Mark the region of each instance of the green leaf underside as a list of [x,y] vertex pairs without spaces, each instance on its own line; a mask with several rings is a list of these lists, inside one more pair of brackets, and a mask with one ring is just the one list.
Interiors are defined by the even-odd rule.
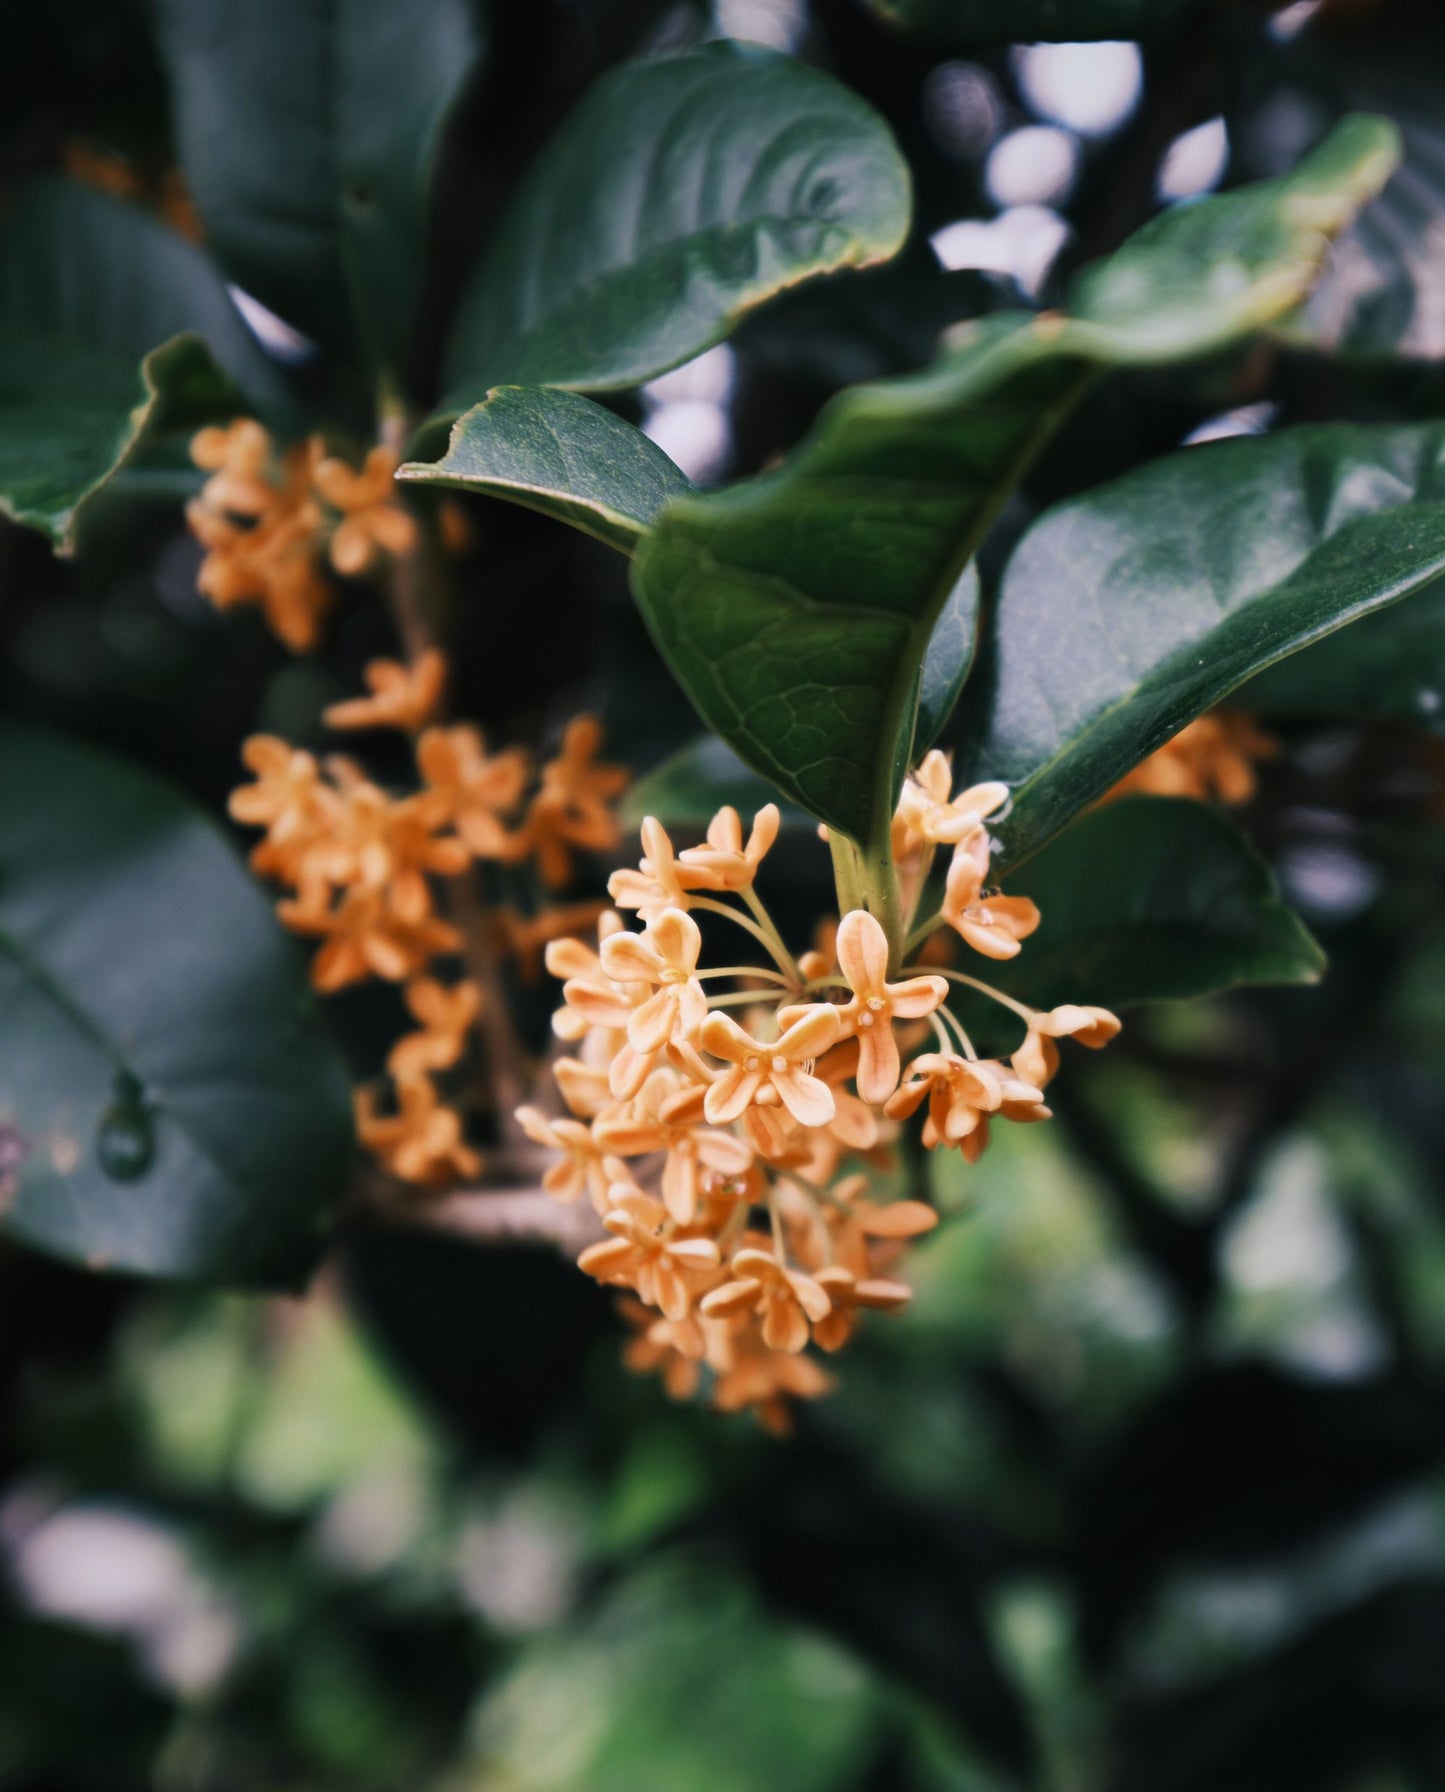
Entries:
[[[0,731],[0,1134],[20,1156],[17,1175],[5,1183],[4,1224],[13,1237],[92,1267],[251,1286],[296,1286],[313,1263],[351,1160],[345,1072],[315,1020],[299,956],[277,927],[266,899],[209,821],[149,775],[58,738],[9,726]],[[102,1161],[128,1142],[140,1150],[139,1174],[112,1175]]]
[[997,831],[1006,848],[1000,863],[1021,862],[1149,753],[1254,673],[1362,615],[1416,591],[1445,570],[1445,424],[1403,426],[1312,425],[1261,439],[1228,441],[1187,450],[1058,507],[1041,519],[1016,548],[998,595],[988,663],[977,675],[973,738],[960,760],[960,775],[999,777],[1015,786],[1011,813]]
[[1005,0],[871,0],[879,15],[902,29],[954,47],[973,47],[999,43],[1046,41],[1074,42],[1145,37],[1173,23],[1199,0]]
[[629,554],[667,502],[694,489],[670,458],[638,429],[587,398],[559,389],[500,387],[455,422],[445,455],[435,463],[411,462],[401,467],[397,477],[408,482],[451,487],[501,497],[567,522]]
[[1408,723],[1439,733],[1445,730],[1445,582],[1442,578],[1379,613],[1371,614],[1277,664],[1250,681],[1238,695],[1240,705],[1270,715]]
[[427,185],[441,129],[480,52],[473,0],[246,0],[150,0],[167,73],[182,163],[215,253],[241,286],[324,345],[335,346],[339,331],[360,338],[374,359],[393,367],[401,359],[424,267]]
[[593,390],[621,389],[650,379],[720,341],[746,314],[774,295],[816,274],[885,260],[902,246],[910,215],[909,173],[884,122],[858,97],[819,71],[758,47],[721,41],[696,52],[625,64],[599,80],[538,160],[476,271],[453,330],[446,371],[450,410],[466,409],[493,384],[542,384]]
[[1280,898],[1270,869],[1229,819],[1202,804],[1180,799],[1131,796],[1084,815],[1007,883],[1008,891],[1033,897],[1043,918],[1015,960],[966,968],[1006,992],[1040,1007],[1075,1001],[1120,1008],[1139,1002],[1199,997],[1242,985],[1315,982],[1325,968],[1325,956],[1304,925]]
[[162,426],[188,427],[248,405],[267,412],[285,403],[278,375],[242,320],[216,271],[202,253],[137,208],[65,180],[46,179],[25,190],[0,232],[0,512],[44,531],[61,547],[71,546],[79,513],[89,498]]
[[829,404],[800,448],[775,474],[671,505],[639,548],[633,589],[659,648],[705,720],[743,759],[811,813],[860,842],[883,837],[914,736],[914,696],[924,654],[943,606],[1008,492],[1096,370],[1193,357],[1225,348],[1299,303],[1322,264],[1329,238],[1390,172],[1395,142],[1387,122],[1350,119],[1289,177],[1166,213],[1073,286],[1071,317],[1000,314],[971,325],[933,365],[920,373],[847,390]]

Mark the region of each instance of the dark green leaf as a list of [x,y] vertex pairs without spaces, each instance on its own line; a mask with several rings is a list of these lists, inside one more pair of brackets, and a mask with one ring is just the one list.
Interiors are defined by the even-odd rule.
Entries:
[[1058,41],[1065,42],[1141,38],[1178,20],[1198,0],[870,0],[882,17],[903,29],[953,47],[971,47],[1008,42]]
[[900,248],[909,223],[909,174],[883,121],[861,99],[817,70],[757,47],[722,41],[697,52],[625,64],[598,82],[541,157],[514,202],[476,273],[454,328],[446,375],[452,411],[474,404],[493,383],[544,384],[600,391],[637,385],[709,348],[765,300],[815,274],[884,260]]
[[246,404],[266,412],[285,405],[278,375],[240,317],[221,279],[205,255],[140,210],[68,181],[44,180],[27,189],[11,211],[0,239],[0,510],[20,522],[42,529],[64,548],[72,544],[77,515],[89,497],[134,453],[146,435],[165,425],[190,426]]
[[970,564],[943,606],[927,650],[920,675],[917,712],[911,759],[915,762],[936,742],[958,701],[974,659],[978,624],[979,582],[976,567]]
[[1445,726],[1445,580],[1438,580],[1398,604],[1363,619],[1284,660],[1249,682],[1239,693],[1239,704],[1268,714],[1413,723],[1439,733]]
[[359,333],[373,358],[394,367],[401,357],[423,272],[428,179],[442,126],[478,55],[479,43],[472,0],[250,0],[239,6],[220,0],[151,0],[167,71],[182,162],[216,253],[240,285],[324,345]]
[[998,598],[986,670],[979,674],[967,768],[1015,785],[1012,813],[998,831],[1015,863],[1035,850],[1151,751],[1257,671],[1372,610],[1406,596],[1445,571],[1445,425],[1369,426],[1326,425],[1188,449],[1048,512],[1023,539],[1008,566]]
[[499,387],[455,422],[445,455],[435,463],[411,462],[400,468],[398,478],[416,483],[454,487],[501,497],[568,522],[629,554],[665,504],[694,488],[668,456],[635,427],[590,400],[570,392],[546,388]]
[[1440,114],[1437,70],[1445,45],[1439,15],[1410,19],[1403,8],[1393,30],[1362,21],[1335,43],[1315,31],[1243,61],[1243,89],[1227,116],[1232,140],[1248,173],[1275,174],[1281,149],[1295,134],[1278,130],[1276,122],[1308,92],[1312,125],[1351,109],[1365,108],[1389,114],[1400,130],[1403,158],[1395,175],[1344,236],[1297,329],[1315,344],[1353,354],[1445,358],[1445,318],[1438,299],[1445,281],[1445,133]]
[[968,326],[934,365],[918,374],[851,389],[830,402],[805,442],[777,473],[671,506],[638,552],[633,588],[659,648],[706,721],[741,757],[812,813],[859,841],[884,839],[912,741],[918,674],[941,610],[1010,489],[1097,367],[1160,363],[1219,350],[1298,303],[1321,266],[1329,238],[1390,172],[1394,139],[1387,122],[1352,119],[1289,178],[1167,212],[1072,288],[1073,316],[999,314]]
[[244,1285],[295,1286],[313,1263],[348,1169],[350,1128],[345,1071],[316,1023],[300,960],[271,915],[266,897],[205,817],[148,775],[56,737],[8,727],[0,735],[0,1135],[6,1160],[4,1225],[14,1237],[89,1266]]
[[1009,892],[1031,896],[1039,905],[1043,921],[1016,959],[982,968],[983,980],[1039,1007],[1074,1001],[1120,1008],[1136,1002],[1197,997],[1241,985],[1313,982],[1326,965],[1322,951],[1297,916],[1281,901],[1270,869],[1229,820],[1199,802],[1135,796],[1115,801],[1083,817],[1006,883]]

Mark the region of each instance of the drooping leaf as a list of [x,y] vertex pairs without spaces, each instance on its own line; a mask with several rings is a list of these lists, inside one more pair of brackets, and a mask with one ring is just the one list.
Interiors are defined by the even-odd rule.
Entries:
[[1302,922],[1281,900],[1270,869],[1231,822],[1204,804],[1183,799],[1132,797],[1110,803],[1077,821],[1007,882],[1008,892],[1031,896],[1039,905],[1043,921],[1015,959],[982,967],[984,980],[1038,1007],[1076,1001],[1121,1008],[1139,1002],[1196,997],[1243,985],[1314,982],[1324,969],[1324,955]]
[[9,726],[0,732],[0,1128],[4,1228],[27,1243],[90,1266],[241,1285],[295,1286],[314,1262],[349,1166],[349,1114],[345,1073],[311,1009],[300,956],[279,930],[265,896],[209,821],[151,776],[60,738]]
[[624,64],[595,85],[527,177],[475,274],[453,329],[446,373],[450,410],[465,409],[496,383],[543,384],[599,391],[636,385],[702,352],[765,300],[815,274],[882,261],[900,248],[910,220],[909,175],[885,124],[862,100],[821,72],[760,47],[720,41],[693,53]]
[[1439,14],[1403,9],[1396,20],[1329,19],[1324,31],[1309,31],[1280,44],[1252,45],[1240,68],[1240,89],[1225,113],[1243,171],[1257,176],[1277,173],[1283,133],[1273,123],[1307,91],[1312,115],[1322,125],[1329,117],[1362,107],[1388,114],[1400,129],[1402,164],[1382,191],[1344,235],[1297,328],[1310,343],[1353,355],[1445,359],[1445,318],[1438,297],[1445,279],[1445,128],[1441,124],[1436,70],[1445,51],[1445,34]]
[[589,399],[568,391],[546,388],[499,387],[455,422],[445,454],[435,462],[408,462],[397,473],[402,480],[474,491],[501,497],[563,520],[629,554],[667,502],[694,489],[679,468],[638,429]]
[[1002,5],[999,0],[870,0],[875,10],[886,20],[907,31],[948,46],[968,48],[1000,43],[1046,41],[1071,42],[1142,38],[1178,20],[1197,0],[1008,0]]
[[1445,580],[1437,580],[1401,602],[1331,634],[1252,679],[1237,695],[1240,705],[1274,715],[1411,723],[1437,732],[1445,728]]
[[1290,177],[1167,213],[1145,228],[1108,262],[1081,275],[1069,293],[1073,316],[998,314],[968,326],[952,348],[923,373],[846,390],[828,406],[803,444],[777,473],[671,505],[638,552],[633,587],[658,646],[706,721],[742,758],[819,818],[858,840],[884,837],[912,741],[919,670],[942,609],[1007,494],[1097,368],[1166,362],[1219,350],[1298,304],[1321,266],[1329,238],[1388,174],[1395,151],[1388,123],[1358,118],[1347,123]]
[[478,57],[480,41],[473,0],[249,0],[241,7],[218,0],[150,0],[167,72],[182,163],[215,251],[235,281],[323,345],[360,338],[374,359],[394,368],[401,358],[424,268],[427,186],[441,130]]
[[1445,426],[1308,426],[1260,439],[1236,439],[1183,451],[1047,512],[1020,542],[1002,580],[985,664],[977,675],[965,767],[1015,785],[1013,809],[998,831],[1011,861],[1018,864],[1183,725],[1261,669],[1356,618],[1414,592],[1445,571]]
[[44,530],[59,547],[71,545],[78,514],[89,499],[157,427],[195,424],[244,405],[267,412],[286,405],[278,375],[241,318],[215,269],[204,254],[137,208],[71,182],[46,178],[26,190],[11,209],[0,238],[0,509],[16,521]]

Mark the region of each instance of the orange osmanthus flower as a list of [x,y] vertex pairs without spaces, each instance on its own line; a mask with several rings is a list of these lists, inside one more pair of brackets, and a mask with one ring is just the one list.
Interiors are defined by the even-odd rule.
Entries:
[[447,678],[447,659],[437,650],[427,650],[410,666],[388,659],[371,660],[364,669],[364,679],[372,695],[331,704],[323,713],[324,720],[331,729],[344,730],[391,727],[414,734],[429,724],[440,704]]
[[748,839],[744,844],[740,816],[730,805],[720,809],[707,828],[706,845],[683,850],[679,857],[686,878],[699,880],[693,887],[732,891],[740,891],[753,885],[762,862],[776,840],[782,818],[778,805],[769,803],[756,813]]
[[942,911],[945,919],[975,951],[994,959],[1010,958],[1019,953],[1021,942],[1036,930],[1041,918],[1038,908],[1029,898],[982,894],[989,864],[987,838],[980,828],[957,845],[948,873]]
[[844,915],[837,934],[837,951],[841,969],[854,998],[839,1014],[843,1029],[858,1036],[857,1088],[862,1101],[876,1105],[884,1102],[897,1086],[900,1067],[899,1050],[892,1026],[893,1018],[912,1019],[924,1017],[940,1006],[949,992],[946,979],[930,974],[888,983],[889,948],[883,928],[873,916],[859,909]]
[[480,730],[465,725],[427,730],[417,744],[417,763],[428,789],[440,797],[455,828],[476,858],[515,862],[528,850],[525,837],[509,829],[504,818],[513,813],[520,802],[528,777],[529,757],[523,748],[511,748],[489,756]]
[[398,1111],[393,1115],[378,1114],[371,1091],[360,1089],[354,1097],[358,1138],[401,1180],[422,1185],[434,1185],[479,1174],[481,1156],[464,1143],[459,1114],[439,1101],[433,1082],[422,1074],[397,1079]]
[[314,485],[322,500],[343,515],[330,538],[329,558],[336,572],[351,578],[368,570],[380,549],[397,556],[411,552],[417,541],[416,521],[397,499],[394,475],[399,461],[395,452],[382,443],[370,448],[359,472],[335,457],[322,460],[315,469]]
[[637,869],[624,868],[614,872],[608,880],[609,895],[619,909],[635,911],[647,922],[668,907],[686,911],[689,906],[689,893],[710,885],[711,872],[693,871],[689,873],[674,851],[670,837],[657,819],[647,815],[641,825],[642,856]]
[[700,1310],[707,1317],[723,1317],[750,1311],[761,1317],[763,1342],[771,1349],[792,1355],[804,1349],[809,1341],[811,1325],[825,1318],[831,1309],[828,1295],[815,1279],[785,1266],[773,1252],[755,1249],[738,1250],[730,1262],[731,1279],[704,1295]]
[[707,1088],[705,1114],[714,1125],[739,1118],[750,1106],[780,1102],[802,1125],[823,1126],[834,1118],[835,1104],[832,1090],[807,1067],[838,1040],[841,1028],[837,1009],[826,1003],[805,1007],[777,1039],[767,1043],[751,1036],[726,1014],[711,1013],[701,1031],[701,1044],[708,1053],[726,1061],[731,1067]]
[[1107,792],[1104,801],[1131,794],[1173,796],[1238,806],[1251,801],[1257,786],[1256,764],[1277,756],[1280,744],[1243,712],[1215,710],[1194,719],[1156,751],[1131,770]]
[[616,984],[641,984],[653,987],[655,992],[627,1014],[626,1026],[630,1043],[638,1053],[656,1053],[668,1040],[691,1041],[708,1015],[707,1000],[696,974],[702,939],[698,926],[689,915],[677,909],[664,909],[652,920],[644,934],[615,933],[601,942],[600,957],[603,973]]
[[[564,1004],[553,1027],[578,1053],[559,1062],[556,1079],[572,1116],[563,1123],[521,1110],[529,1135],[559,1152],[554,1185],[568,1197],[605,1179],[609,1241],[583,1254],[582,1266],[600,1279],[634,1287],[644,1304],[629,1306],[629,1365],[660,1374],[677,1398],[697,1390],[706,1363],[717,1410],[751,1409],[770,1430],[786,1429],[790,1401],[824,1394],[832,1384],[806,1351],[839,1349],[869,1314],[902,1309],[910,1290],[890,1271],[907,1245],[938,1222],[929,1204],[869,1198],[870,1178],[850,1166],[886,1173],[896,1129],[927,1103],[922,1142],[956,1147],[971,1162],[984,1150],[991,1119],[1044,1120],[1042,1085],[1021,1067],[1055,1052],[1055,1037],[1102,1045],[1118,1026],[1108,1011],[1073,1004],[1036,1012],[951,967],[947,923],[989,956],[1014,955],[1040,918],[1032,902],[983,895],[992,849],[984,823],[1008,798],[1002,784],[980,784],[951,797],[946,759],[933,754],[909,784],[894,834],[912,854],[898,891],[905,934],[924,942],[929,958],[891,973],[888,939],[878,918],[861,907],[820,921],[813,949],[794,957],[769,913],[757,883],[778,828],[773,805],[759,812],[748,838],[734,809],[718,811],[702,844],[677,847],[656,817],[643,821],[641,862],[614,872],[608,886],[617,908],[638,914],[643,931],[627,932],[616,913],[601,917],[597,951],[572,938],[547,944],[547,969],[562,980]],[[977,1059],[947,1001],[950,974],[1017,1013],[1028,1029],[1013,1063]],[[728,915],[765,951],[767,962],[705,969],[703,928],[717,912]],[[933,853],[952,844],[955,868],[943,910],[917,917]],[[940,1050],[914,1056],[898,1087],[901,1059],[931,1029]]]
[[601,723],[593,716],[576,717],[565,729],[560,753],[542,767],[540,788],[532,800],[525,822],[526,836],[544,883],[553,888],[566,884],[572,875],[573,850],[606,851],[615,846],[620,833],[612,805],[629,780],[626,768],[597,762],[602,736]]
[[663,1233],[668,1218],[665,1206],[637,1189],[623,1185],[612,1190],[612,1204],[602,1223],[615,1237],[585,1249],[578,1261],[584,1272],[602,1280],[633,1287],[648,1305],[657,1307],[668,1320],[680,1321],[691,1312],[696,1284],[717,1268],[720,1256],[713,1239],[668,1237]]
[[449,987],[430,977],[418,977],[409,982],[405,990],[405,1002],[414,1019],[420,1023],[420,1030],[403,1036],[392,1048],[387,1060],[388,1069],[398,1078],[414,1073],[452,1068],[462,1057],[467,1037],[479,1014],[481,1003],[480,992],[475,984],[466,980]]

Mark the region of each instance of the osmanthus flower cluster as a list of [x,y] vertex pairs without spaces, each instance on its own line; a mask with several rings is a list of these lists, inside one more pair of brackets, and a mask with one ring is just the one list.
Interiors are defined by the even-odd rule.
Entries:
[[1276,757],[1280,744],[1245,712],[1217,709],[1196,718],[1129,772],[1108,792],[1108,799],[1134,794],[1181,797],[1239,806],[1251,801],[1257,788],[1257,763]]
[[[1043,1121],[1061,1038],[1102,1047],[1120,1027],[1106,1009],[1070,1005],[1039,1012],[947,961],[949,938],[976,958],[1014,957],[1041,919],[1033,903],[991,889],[989,820],[1007,801],[1006,786],[985,783],[952,795],[949,762],[935,751],[905,784],[892,836],[908,953],[926,945],[928,960],[894,966],[884,926],[864,907],[849,908],[813,949],[794,956],[757,891],[757,876],[780,828],[776,806],[762,808],[747,835],[734,809],[719,810],[701,843],[679,851],[655,818],[643,822],[640,865],[614,873],[596,949],[575,938],[552,942],[545,957],[564,994],[553,1028],[566,1049],[554,1066],[562,1113],[526,1105],[518,1114],[531,1139],[557,1152],[545,1184],[558,1200],[590,1199],[608,1236],[581,1253],[582,1270],[629,1293],[621,1308],[634,1330],[625,1358],[634,1369],[659,1372],[673,1397],[689,1398],[708,1376],[713,1405],[726,1412],[751,1407],[772,1430],[788,1425],[791,1401],[827,1393],[832,1380],[809,1348],[837,1352],[868,1312],[899,1310],[911,1296],[895,1269],[908,1241],[937,1224],[931,1204],[884,1197],[892,1147],[903,1124],[920,1123],[923,1144],[978,1160],[995,1124]],[[1019,1044],[1007,1059],[980,1057],[948,998],[960,986],[1002,1004],[1019,1019]],[[703,929],[726,919],[749,939],[748,962],[705,963]],[[951,853],[940,906],[919,917],[938,850]]]
[[369,450],[359,471],[329,453],[319,436],[282,450],[259,421],[245,417],[228,425],[200,430],[191,441],[192,460],[212,476],[187,509],[188,524],[206,550],[197,586],[219,608],[259,604],[270,628],[294,652],[313,648],[336,595],[325,566],[349,578],[366,573],[380,553],[408,554],[416,544],[416,521],[395,498],[396,453],[381,443]]
[[[253,869],[288,890],[276,907],[285,926],[320,942],[310,970],[316,988],[331,993],[372,978],[398,984],[416,1028],[397,1040],[386,1061],[393,1097],[384,1107],[374,1087],[356,1092],[357,1135],[391,1173],[406,1183],[436,1186],[477,1175],[482,1159],[466,1141],[463,1114],[440,1093],[437,1078],[461,1066],[486,998],[477,981],[439,978],[436,964],[464,954],[469,943],[456,915],[447,913],[446,886],[482,862],[520,869],[531,860],[544,885],[564,884],[572,874],[574,853],[610,849],[619,836],[611,804],[627,780],[623,769],[597,762],[601,726],[586,715],[568,725],[559,752],[534,775],[529,753],[515,747],[492,753],[477,728],[435,724],[448,673],[443,655],[431,650],[410,666],[381,659],[365,668],[369,695],[330,706],[324,720],[336,730],[391,728],[412,735],[418,787],[399,794],[384,788],[348,756],[317,757],[270,735],[248,739],[242,755],[255,780],[233,792],[229,808],[237,821],[266,830],[251,856]],[[495,911],[479,919],[497,939],[547,925]],[[562,911],[564,922],[582,918],[575,908]]]

